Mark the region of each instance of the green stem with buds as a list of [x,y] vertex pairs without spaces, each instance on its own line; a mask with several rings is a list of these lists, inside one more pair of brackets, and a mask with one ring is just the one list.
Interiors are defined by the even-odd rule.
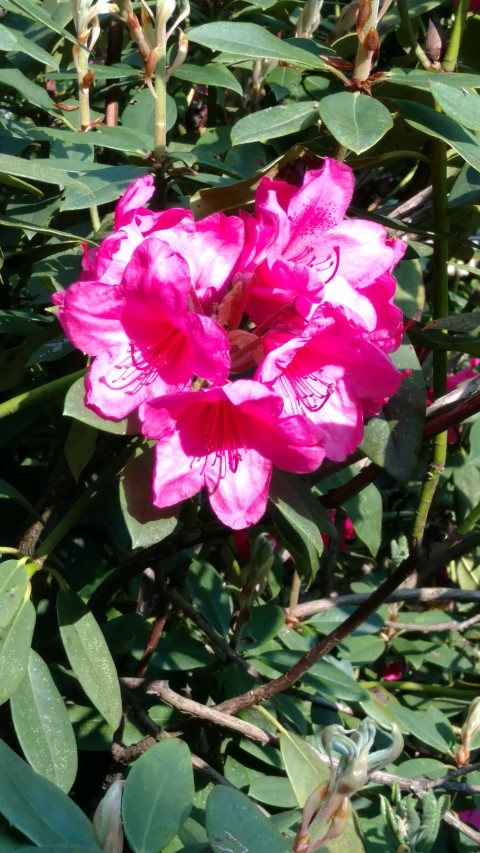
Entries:
[[379,4],[379,0],[364,0],[360,5],[360,10],[367,2],[369,6],[369,13],[361,31],[358,31],[359,42],[354,66],[353,77],[353,81],[364,82],[369,78],[371,69],[374,52],[363,43],[372,30],[376,32]]
[[467,17],[470,0],[459,0],[454,23],[445,55],[442,65],[443,69],[448,72],[455,71],[463,33]]
[[[432,288],[433,286],[432,307],[433,318],[448,316],[448,260],[449,252],[447,235],[449,229],[447,186],[447,146],[441,139],[433,139],[432,144],[432,166],[431,170],[432,186],[433,218],[435,234],[434,239]],[[447,449],[447,431],[434,436],[432,447],[432,455],[426,477],[421,490],[412,536],[414,549],[421,546],[427,520],[440,477],[445,465]],[[433,350],[433,385],[434,399],[445,396],[447,388],[447,350]]]
[[406,0],[397,0],[397,8],[401,23],[406,35],[411,48],[417,59],[424,69],[430,70],[432,65],[430,61],[422,48],[419,44],[410,18]]
[[167,23],[175,8],[175,0],[157,0],[156,9],[156,36],[155,59],[155,109],[154,132],[154,158],[158,162],[165,156],[166,148],[166,100],[167,66],[166,62],[167,40]]

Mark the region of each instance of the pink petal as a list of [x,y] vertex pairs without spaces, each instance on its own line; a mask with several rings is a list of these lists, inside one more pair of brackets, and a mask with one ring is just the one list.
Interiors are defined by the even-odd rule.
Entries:
[[172,250],[170,245],[155,235],[146,239],[134,251],[124,273],[121,285],[121,290],[125,297],[127,310],[131,310],[148,320],[157,305],[169,312],[181,314],[186,311],[190,285],[190,275],[188,266],[184,258]]
[[133,212],[137,209],[144,206],[150,199],[155,192],[153,175],[146,175],[137,179],[128,187],[119,200],[115,209],[114,226],[116,230],[129,221]]
[[385,272],[391,270],[396,258],[396,253],[393,246],[387,241],[384,227],[376,223],[365,220],[355,219],[341,221],[324,237],[316,251],[318,256],[337,245],[339,251],[339,263],[338,274],[342,276],[355,286],[360,287],[369,284]]
[[122,344],[125,340],[125,334],[122,327],[121,318],[124,305],[124,301],[117,288],[92,282],[77,282],[68,288],[63,298],[63,304],[58,313],[58,318],[65,332],[73,343],[81,350],[91,355],[96,355],[106,348],[113,348]]
[[153,397],[158,397],[178,389],[168,384],[156,371],[139,368],[132,356],[131,346],[127,343],[110,353],[105,351],[96,357],[92,363],[86,381],[86,391],[85,404],[103,417],[115,420],[121,420],[143,403]]
[[257,267],[252,280],[248,285],[248,298],[246,306],[247,313],[256,324],[267,322],[270,318],[273,326],[278,325],[299,317],[296,307],[297,299],[304,297],[309,303],[321,301],[324,287],[322,281],[313,269],[280,259],[271,264],[266,260]]
[[[173,432],[165,434],[155,447],[155,462],[153,492],[153,501],[156,506],[162,508],[172,506],[184,500],[192,497],[200,491],[204,482],[204,460],[200,458],[192,458],[185,454],[179,432]],[[163,432],[160,423],[163,413],[160,411],[155,414],[159,432]],[[167,415],[164,430],[168,428],[167,424],[169,419]]]
[[192,372],[199,377],[220,384],[226,382],[230,368],[230,348],[228,336],[224,330],[211,318],[189,312],[185,319],[185,330],[191,346],[191,358]]
[[235,472],[226,467],[224,475],[219,478],[218,465],[212,466],[207,465],[205,473],[210,504],[218,518],[228,527],[235,530],[241,530],[258,522],[264,514],[266,507],[272,467],[271,462],[266,459],[255,450],[244,450]]

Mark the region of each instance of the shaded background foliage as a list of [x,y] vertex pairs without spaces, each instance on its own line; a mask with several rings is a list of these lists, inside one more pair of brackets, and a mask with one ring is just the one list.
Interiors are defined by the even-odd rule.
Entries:
[[[477,806],[480,778],[474,760],[477,745],[479,554],[480,452],[476,360],[480,357],[477,279],[480,173],[479,14],[431,0],[384,4],[378,25],[379,53],[374,68],[361,68],[362,29],[355,28],[357,6],[324,2],[318,28],[313,17],[318,4],[271,0],[195,3],[168,42],[164,138],[155,126],[149,17],[140,5],[98,3],[99,37],[92,47],[90,2],[3,0],[0,28],[0,193],[3,263],[0,293],[1,544],[0,603],[0,844],[3,850],[119,850],[117,780],[127,778],[121,806],[126,848],[134,853],[221,850],[228,839],[239,850],[290,851],[308,793],[328,778],[321,736],[327,725],[340,724],[353,731],[367,715],[381,728],[395,723],[405,736],[405,749],[389,774],[373,773],[371,783],[353,801],[365,840],[350,814],[344,833],[328,850],[394,850],[395,814],[379,804],[395,782],[418,797],[434,786],[455,796],[437,837],[438,850],[477,850],[480,836],[455,816]],[[103,420],[83,406],[84,357],[62,336],[50,297],[79,277],[83,241],[95,246],[111,229],[114,203],[133,179],[153,170],[156,176],[155,207],[191,206],[196,216],[247,206],[262,174],[293,179],[326,155],[342,158],[356,171],[353,215],[370,216],[407,240],[408,252],[398,268],[397,303],[405,314],[406,337],[394,360],[406,375],[398,394],[366,426],[362,447],[345,465],[326,464],[311,478],[275,474],[268,514],[259,526],[235,537],[210,517],[207,505],[193,501],[169,513],[150,507],[151,449],[123,424]],[[435,806],[426,798],[414,814],[414,799],[405,808],[411,850],[429,850],[436,835]],[[283,691],[267,695],[261,709],[239,695],[287,672]],[[110,787],[106,824],[90,822],[95,806]],[[295,681],[289,671],[312,648],[316,656]],[[429,441],[449,429],[444,471],[438,465],[439,440]],[[414,570],[410,589],[384,600]],[[419,496],[433,481],[433,503],[419,504]],[[373,602],[361,603],[385,581],[390,585]]]

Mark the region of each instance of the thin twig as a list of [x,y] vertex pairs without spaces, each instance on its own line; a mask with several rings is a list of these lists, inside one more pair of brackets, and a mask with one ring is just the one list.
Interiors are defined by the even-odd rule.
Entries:
[[148,695],[152,694],[158,697],[167,704],[188,715],[202,719],[212,723],[235,731],[247,738],[274,745],[278,745],[278,737],[252,724],[218,711],[214,707],[208,706],[182,696],[171,689],[165,681],[150,681],[145,683],[143,679],[129,678],[121,678],[121,684],[131,689],[135,689],[141,686]]
[[392,592],[398,588],[409,575],[421,569],[430,571],[437,570],[453,559],[453,554],[457,555],[460,545],[464,552],[476,546],[480,540],[480,534],[473,534],[457,540],[451,537],[436,548],[433,554],[428,558],[423,554],[413,554],[406,558],[378,588],[342,623],[305,653],[288,671],[265,685],[261,685],[245,693],[219,704],[216,709],[233,715],[242,709],[261,702],[289,688],[297,681],[316,663],[333,650],[339,642],[347,637],[375,611],[382,605]]
[[[463,603],[480,602],[480,591],[463,590],[440,587],[428,587],[426,588],[404,589],[395,591],[387,598],[385,603],[392,603],[403,601],[410,603],[425,603],[458,602]],[[350,606],[356,606],[367,601],[370,593],[357,593],[319,599],[298,604],[295,615],[298,620],[306,619],[318,613],[326,612],[333,609]]]
[[386,627],[393,628],[397,631],[418,632],[428,633],[450,631],[464,631],[473,625],[480,622],[480,614],[478,614],[462,622],[451,620],[437,623],[427,624],[404,623],[400,621],[388,620],[384,623]]

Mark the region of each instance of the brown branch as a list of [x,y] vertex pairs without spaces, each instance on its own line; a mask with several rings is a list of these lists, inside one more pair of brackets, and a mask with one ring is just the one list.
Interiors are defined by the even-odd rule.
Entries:
[[443,816],[443,820],[448,824],[456,829],[466,836],[480,844],[480,833],[460,819],[456,813],[449,809]]
[[[426,588],[404,589],[395,591],[387,598],[385,603],[392,603],[403,601],[410,603],[423,603],[460,602],[465,603],[480,602],[480,591],[461,590],[442,587],[428,587]],[[318,599],[302,603],[297,606],[295,613],[297,619],[306,619],[313,615],[331,610],[331,609],[361,604],[368,600],[370,593],[358,593]]]
[[473,625],[480,622],[480,613],[462,622],[451,620],[437,623],[425,624],[405,623],[401,621],[385,620],[385,626],[400,631],[428,633],[450,631],[464,631]]
[[471,534],[462,538],[450,537],[438,546],[429,559],[423,554],[408,556],[377,589],[342,623],[305,653],[288,671],[265,685],[261,685],[245,693],[219,704],[215,707],[223,713],[234,714],[244,708],[249,707],[288,689],[297,681],[316,663],[333,650],[337,644],[348,636],[385,602],[391,593],[399,587],[410,574],[421,569],[432,571],[441,568],[457,555],[473,548],[480,542],[480,534]]
[[[476,413],[480,411],[480,392],[476,383],[475,392],[462,399],[457,403],[452,405],[452,393],[435,401],[436,405],[435,415],[428,417],[428,411],[423,433],[424,442],[449,429],[458,425]],[[346,484],[329,492],[319,499],[326,508],[335,508],[358,493],[369,484],[384,470],[373,462],[368,462],[361,471]]]
[[[171,689],[165,681],[152,681],[141,684],[147,694],[157,696],[165,703],[186,714],[205,720],[209,722],[235,731],[245,737],[267,744],[278,745],[278,737],[252,724],[220,712],[213,707],[207,706],[182,696]],[[128,688],[136,686],[137,679],[127,679],[120,679]]]

